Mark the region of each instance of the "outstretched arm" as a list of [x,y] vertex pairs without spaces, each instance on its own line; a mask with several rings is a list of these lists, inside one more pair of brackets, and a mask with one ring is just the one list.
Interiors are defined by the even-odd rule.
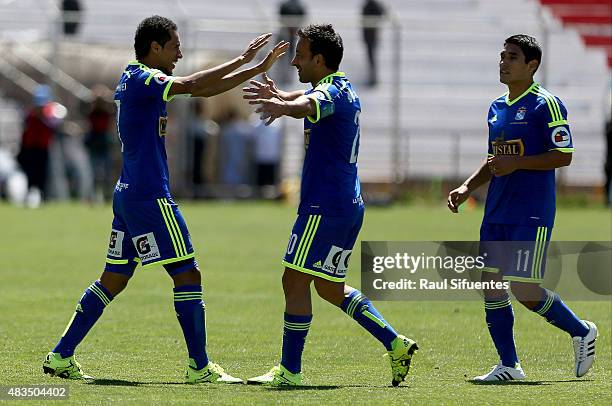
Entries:
[[252,60],[260,49],[267,44],[272,34],[268,33],[255,38],[249,45],[242,55],[216,67],[195,73],[186,77],[176,77],[169,91],[169,96],[180,94],[189,94],[195,97],[207,97],[216,95],[222,93],[239,85],[249,79],[268,70],[286,51],[289,44],[283,41],[279,42],[268,54],[262,62],[250,68],[234,72],[236,69]]
[[247,100],[268,99],[275,97],[281,100],[290,101],[295,99],[305,94],[305,90],[285,91],[278,89],[273,80],[265,72],[262,76],[264,82],[259,82],[255,80],[251,80],[250,83],[251,87],[242,88],[244,93],[243,98]]
[[302,95],[292,100],[283,100],[277,97],[273,97],[269,99],[256,99],[249,102],[251,104],[257,104],[261,105],[254,111],[257,113],[261,113],[261,117],[263,120],[267,119],[265,125],[269,125],[275,120],[283,116],[288,116],[296,118],[303,118],[307,116],[314,116],[317,111],[316,102],[314,98]]

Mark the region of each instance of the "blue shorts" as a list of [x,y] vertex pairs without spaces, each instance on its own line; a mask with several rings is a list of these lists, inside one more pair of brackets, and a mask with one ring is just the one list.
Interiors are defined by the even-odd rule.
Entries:
[[501,271],[505,280],[535,283],[542,283],[544,278],[546,259],[546,255],[552,232],[552,227],[540,226],[524,226],[483,223],[480,230],[480,255],[485,256],[485,271],[497,273]]
[[335,282],[343,282],[345,277],[353,247],[355,243],[363,222],[364,209],[360,209],[351,216],[342,217],[318,215],[299,215],[294,224],[283,263],[286,267]]
[[114,198],[113,203],[114,216],[106,261],[105,271],[113,272],[131,276],[139,262],[145,267],[153,265],[164,265],[184,261],[180,267],[166,267],[171,275],[177,274],[188,269],[195,267],[194,251],[188,230],[176,203],[170,198],[140,201],[126,201],[122,199]]

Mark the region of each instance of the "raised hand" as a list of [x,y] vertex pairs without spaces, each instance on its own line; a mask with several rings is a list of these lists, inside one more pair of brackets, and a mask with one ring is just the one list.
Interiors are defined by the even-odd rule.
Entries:
[[261,99],[270,99],[274,97],[281,99],[283,98],[279,96],[279,91],[274,82],[267,74],[268,73],[263,73],[262,76],[264,83],[255,80],[251,80],[250,83],[251,87],[246,87],[242,89],[244,93],[243,98],[246,100],[250,100],[249,104],[258,104],[252,100]]
[[263,34],[257,37],[250,42],[247,48],[242,55],[245,63],[252,61],[255,56],[261,48],[265,46],[269,41],[273,33],[266,33],[268,34]]
[[285,54],[285,53],[289,47],[289,43],[285,41],[281,41],[275,45],[273,49],[268,53],[265,59],[261,62],[260,66],[264,72],[269,70],[272,66],[281,56]]

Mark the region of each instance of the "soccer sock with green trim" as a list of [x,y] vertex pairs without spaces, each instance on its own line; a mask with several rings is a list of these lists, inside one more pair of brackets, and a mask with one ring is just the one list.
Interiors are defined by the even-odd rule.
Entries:
[[107,289],[103,287],[99,280],[86,289],[77,306],[73,317],[58,343],[52,351],[59,354],[64,358],[68,357],[73,355],[76,348],[84,338],[102,314],[104,309],[114,298]]
[[485,300],[484,304],[485,308],[486,320],[490,335],[498,352],[501,362],[505,366],[514,368],[519,361],[517,354],[513,335],[514,315],[512,306],[508,296],[504,299]]
[[206,351],[205,305],[203,299],[202,286],[198,285],[184,285],[173,288],[174,294],[174,306],[178,320],[182,329],[188,350],[189,357],[194,360],[197,369],[201,369],[208,364],[208,359]]
[[392,350],[391,342],[397,337],[397,334],[388,322],[384,319],[367,297],[355,288],[349,295],[345,297],[340,307],[345,313],[351,317],[384,345],[387,350]]
[[301,360],[306,338],[312,319],[312,315],[295,315],[284,313],[284,325],[282,351],[282,357],[281,362],[282,366],[292,373],[301,373]]
[[534,312],[542,316],[549,322],[574,337],[578,336],[583,337],[588,334],[589,329],[565,304],[558,295],[553,292],[543,288],[543,297],[541,300],[532,310]]

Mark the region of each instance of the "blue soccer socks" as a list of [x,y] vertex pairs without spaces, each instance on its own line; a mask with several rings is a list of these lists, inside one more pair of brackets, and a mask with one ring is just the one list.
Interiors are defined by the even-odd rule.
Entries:
[[174,307],[186,341],[189,357],[194,360],[197,369],[203,369],[208,363],[208,359],[205,347],[206,347],[205,305],[203,300],[202,289],[201,285],[184,285],[173,289],[174,293]]
[[59,354],[64,358],[72,356],[76,348],[81,342],[102,314],[105,307],[113,300],[113,296],[102,285],[99,281],[95,281],[91,286],[86,289],[77,306],[74,314],[72,318],[58,343],[52,351]]
[[583,337],[587,335],[589,331],[589,329],[565,304],[558,295],[553,292],[543,288],[544,298],[531,310],[543,317],[549,322],[574,337]]
[[485,308],[486,320],[489,332],[496,348],[503,366],[514,368],[519,361],[517,354],[513,335],[514,315],[511,303],[507,295],[505,299],[485,300]]
[[376,309],[369,299],[358,290],[354,289],[349,295],[345,297],[340,307],[348,315],[354,319],[365,329],[382,343],[388,351],[392,350],[391,342],[398,336],[395,331]]
[[301,372],[301,360],[306,338],[312,319],[312,315],[295,315],[284,313],[284,323],[283,340],[281,365],[291,373],[296,374]]

